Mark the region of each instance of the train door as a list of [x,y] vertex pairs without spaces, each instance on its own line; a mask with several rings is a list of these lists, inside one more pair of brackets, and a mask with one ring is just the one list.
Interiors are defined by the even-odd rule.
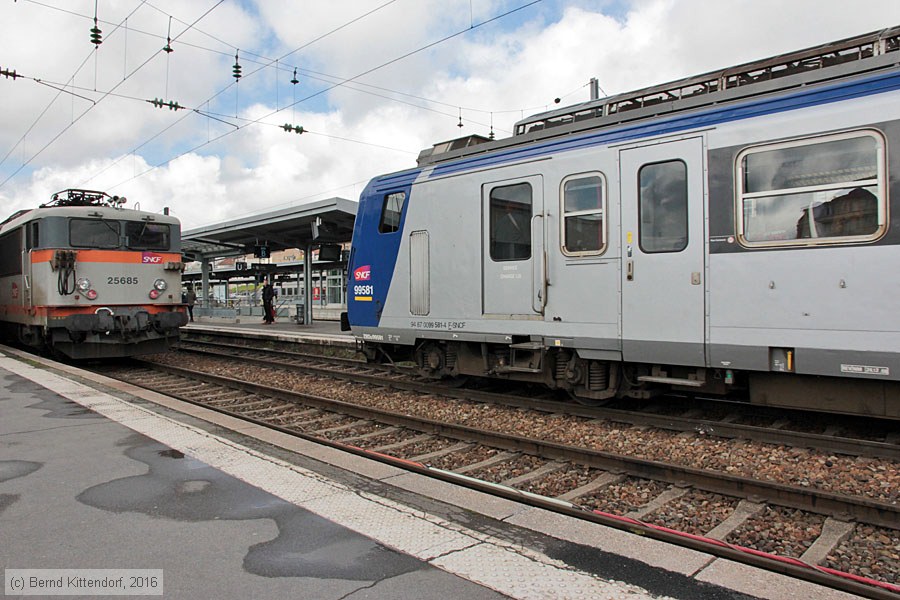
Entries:
[[705,365],[704,219],[705,201],[703,142],[699,137],[620,151],[621,230],[623,254],[622,285],[622,357],[627,361],[690,365]]
[[541,318],[546,300],[546,255],[545,257],[542,176],[530,176],[486,184],[482,185],[483,226],[483,314],[490,316],[526,316]]

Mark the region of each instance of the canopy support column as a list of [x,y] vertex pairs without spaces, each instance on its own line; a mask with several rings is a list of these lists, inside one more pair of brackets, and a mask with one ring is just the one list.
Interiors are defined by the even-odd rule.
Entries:
[[201,286],[200,303],[203,308],[210,308],[209,299],[209,285],[211,266],[210,258],[204,257],[201,260]]
[[311,324],[313,319],[312,302],[312,283],[311,279],[312,271],[312,244],[307,244],[304,253],[304,291],[305,301],[304,305],[305,315],[305,323]]

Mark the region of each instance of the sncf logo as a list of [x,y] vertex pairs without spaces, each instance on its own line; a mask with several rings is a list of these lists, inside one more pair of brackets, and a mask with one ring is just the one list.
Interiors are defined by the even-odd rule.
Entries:
[[354,281],[367,281],[371,280],[371,265],[364,265],[354,270]]
[[161,263],[163,258],[162,255],[150,252],[142,252],[142,264],[157,264]]

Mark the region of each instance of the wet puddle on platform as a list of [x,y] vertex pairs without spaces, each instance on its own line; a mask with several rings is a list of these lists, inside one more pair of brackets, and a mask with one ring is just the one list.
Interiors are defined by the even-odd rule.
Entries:
[[91,487],[76,497],[83,504],[116,513],[132,512],[189,523],[228,520],[272,519],[278,527],[278,535],[272,540],[249,546],[244,559],[244,570],[265,577],[310,577],[365,581],[380,580],[425,568],[415,559],[393,551],[367,538],[228,475],[176,450],[136,434],[130,436],[119,445],[126,447],[125,455],[148,466],[150,471],[145,475],[126,477]]

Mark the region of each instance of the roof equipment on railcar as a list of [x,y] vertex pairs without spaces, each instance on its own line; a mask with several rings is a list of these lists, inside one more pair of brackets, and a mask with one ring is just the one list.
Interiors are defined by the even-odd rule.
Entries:
[[50,202],[40,205],[40,208],[56,207],[91,206],[106,206],[115,208],[119,208],[128,200],[124,197],[116,196],[111,196],[105,192],[81,189],[67,189],[53,194]]

